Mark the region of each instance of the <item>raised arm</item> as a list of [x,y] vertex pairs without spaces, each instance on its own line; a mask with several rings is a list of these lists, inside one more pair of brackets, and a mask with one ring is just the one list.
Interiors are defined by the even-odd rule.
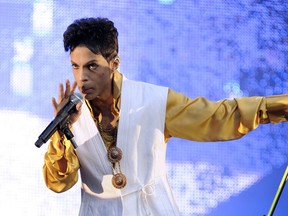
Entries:
[[175,137],[198,141],[214,141],[231,140],[240,138],[252,130],[258,127],[259,124],[272,122],[275,123],[286,121],[286,110],[288,106],[288,96],[286,95],[271,96],[265,97],[244,97],[231,100],[226,99],[214,102],[208,100],[202,97],[191,99],[182,94],[176,92],[170,89],[168,93],[165,132],[166,138]]

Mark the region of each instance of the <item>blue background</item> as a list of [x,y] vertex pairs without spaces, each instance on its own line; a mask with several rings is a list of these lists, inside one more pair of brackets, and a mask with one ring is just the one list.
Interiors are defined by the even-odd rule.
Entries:
[[[62,194],[55,194],[44,187],[41,170],[46,144],[40,150],[33,146],[39,134],[53,118],[51,98],[57,95],[58,83],[73,78],[69,61],[69,54],[64,52],[62,35],[68,25],[76,19],[84,17],[106,17],[113,20],[119,32],[120,56],[121,62],[120,71],[128,78],[170,87],[191,97],[203,96],[211,100],[247,96],[280,94],[287,93],[288,35],[288,3],[283,0],[265,0],[261,1],[241,0],[230,1],[220,0],[185,0],[156,0],[80,1],[72,0],[66,1],[30,0],[8,1],[0,0],[0,76],[0,91],[1,101],[0,108],[2,147],[0,154],[0,210],[23,215],[77,215],[79,207],[80,197],[79,185]],[[203,143],[174,139],[168,143],[167,166],[170,181],[182,215],[209,215],[213,216],[234,215],[264,215],[268,212],[287,165],[288,154],[286,124],[269,125],[263,125],[240,140],[224,142]],[[288,215],[288,191],[285,187],[274,215]]]

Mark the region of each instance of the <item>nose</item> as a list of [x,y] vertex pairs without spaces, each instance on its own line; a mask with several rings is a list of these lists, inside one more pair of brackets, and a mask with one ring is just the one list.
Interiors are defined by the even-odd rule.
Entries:
[[80,74],[80,76],[79,77],[81,82],[83,83],[87,81],[88,80],[87,76],[87,72],[86,72],[85,68],[81,68],[79,72]]

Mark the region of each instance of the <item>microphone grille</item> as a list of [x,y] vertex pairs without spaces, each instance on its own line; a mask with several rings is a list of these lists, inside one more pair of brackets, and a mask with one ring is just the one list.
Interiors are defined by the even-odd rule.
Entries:
[[70,102],[71,100],[74,104],[78,104],[79,102],[83,103],[84,99],[83,101],[83,97],[82,94],[78,93],[73,93],[70,97]]

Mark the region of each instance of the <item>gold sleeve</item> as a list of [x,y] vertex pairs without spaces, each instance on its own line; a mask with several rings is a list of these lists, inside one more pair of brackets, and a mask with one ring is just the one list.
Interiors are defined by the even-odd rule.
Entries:
[[266,97],[267,105],[267,110],[269,117],[271,123],[276,123],[283,122],[288,120],[288,95],[286,94],[282,94],[284,95],[275,95]]
[[165,137],[167,141],[171,137],[175,137],[198,141],[214,141],[231,140],[240,138],[252,130],[258,127],[259,124],[272,122],[273,123],[277,123],[283,121],[287,121],[284,116],[284,110],[287,105],[288,96],[254,97],[244,97],[231,100],[226,99],[214,102],[208,100],[202,97],[191,99],[182,94],[169,89],[167,100],[165,131]]
[[[51,138],[51,140],[48,146],[48,150],[45,154],[44,159],[43,173],[46,186],[53,191],[58,193],[63,192],[69,189],[74,185],[75,185],[78,180],[78,170],[80,166],[78,159],[73,146],[71,142],[64,137],[61,137],[57,131]],[[62,143],[58,145],[60,141]]]

